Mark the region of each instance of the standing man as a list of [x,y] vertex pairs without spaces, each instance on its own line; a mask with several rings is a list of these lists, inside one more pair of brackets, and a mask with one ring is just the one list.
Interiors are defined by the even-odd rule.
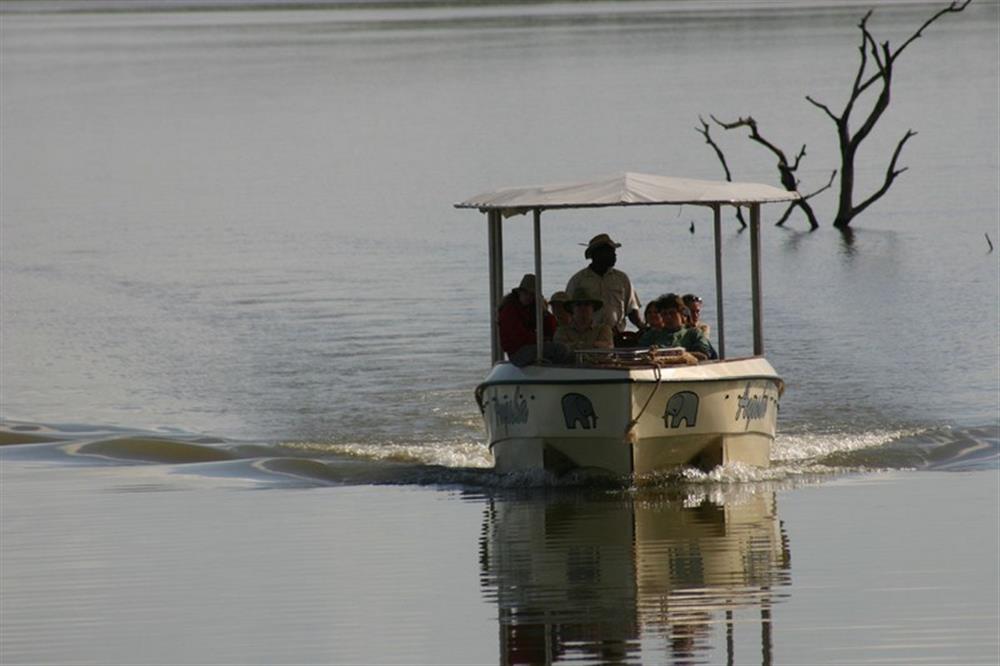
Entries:
[[616,249],[622,245],[614,241],[606,234],[599,234],[586,243],[585,258],[592,260],[590,265],[573,275],[568,282],[566,292],[573,294],[582,289],[596,296],[604,303],[598,317],[598,322],[609,325],[616,335],[623,333],[629,319],[639,330],[644,327],[642,320],[639,301],[629,278],[625,273],[614,268],[616,261]]

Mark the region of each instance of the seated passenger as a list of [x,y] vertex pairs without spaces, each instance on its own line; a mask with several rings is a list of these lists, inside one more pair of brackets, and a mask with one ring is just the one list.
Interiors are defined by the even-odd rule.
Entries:
[[640,344],[644,346],[675,347],[682,347],[700,360],[708,359],[714,357],[714,350],[706,337],[696,328],[684,326],[685,309],[682,300],[674,294],[673,298],[664,298],[656,300],[657,306],[665,327],[661,330],[649,329],[640,339]]
[[[526,273],[517,287],[502,300],[498,314],[498,323],[501,346],[513,365],[524,366],[535,362],[537,358],[535,295],[535,275]],[[543,310],[543,359],[555,363],[573,363],[573,354],[564,346],[551,342],[556,328],[556,320],[552,314]]]
[[710,337],[710,325],[700,320],[700,316],[703,302],[701,298],[693,294],[686,294],[681,298],[688,310],[687,325],[693,327],[698,328],[709,342],[710,350],[708,358],[712,360],[718,359],[718,354],[711,342]]
[[647,325],[647,330],[653,329],[660,330],[663,328],[663,320],[659,313],[657,306],[657,301],[651,301],[646,307],[644,314],[644,318]]
[[569,295],[564,291],[558,291],[553,293],[549,300],[549,305],[552,313],[555,317],[559,326],[569,325],[571,319],[571,313],[566,309],[565,304],[569,299]]
[[700,316],[703,302],[701,298],[691,293],[683,295],[682,299],[689,312],[688,325],[699,328],[706,337],[710,337],[710,327],[707,323],[700,321]]
[[679,295],[673,292],[668,292],[661,295],[656,299],[657,301],[670,300],[674,299],[679,297]]
[[567,325],[560,325],[555,334],[555,342],[564,344],[571,349],[576,350],[583,349],[612,348],[614,335],[610,326],[595,320],[594,313],[603,307],[603,303],[600,299],[581,288],[574,293],[572,299],[565,302],[565,308],[571,315],[571,322]]

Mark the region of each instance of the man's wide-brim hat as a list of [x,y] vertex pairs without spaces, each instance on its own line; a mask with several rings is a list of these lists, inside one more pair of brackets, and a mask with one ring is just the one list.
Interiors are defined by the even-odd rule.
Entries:
[[569,294],[564,291],[557,291],[552,294],[549,300],[550,303],[562,304],[569,300]]
[[614,248],[620,248],[621,244],[612,240],[609,235],[605,233],[606,234],[600,234],[592,238],[586,245],[585,258],[590,259],[594,250],[599,247],[604,246],[608,246]]
[[572,313],[575,305],[580,304],[591,304],[595,312],[599,310],[603,307],[603,301],[584,288],[578,288],[573,293],[572,297],[568,300],[564,302],[564,308],[568,311]]

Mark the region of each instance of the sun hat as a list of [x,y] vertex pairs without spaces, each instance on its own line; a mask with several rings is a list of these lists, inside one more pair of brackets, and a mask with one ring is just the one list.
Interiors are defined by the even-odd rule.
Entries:
[[621,247],[621,244],[612,240],[608,234],[604,233],[594,237],[586,244],[581,244],[586,246],[585,254],[585,258],[590,259],[594,249],[606,245],[615,248]]
[[592,305],[595,312],[599,310],[603,307],[603,301],[599,298],[595,296],[585,288],[579,286],[573,293],[573,297],[564,302],[564,308],[569,312],[573,313],[573,308],[576,304],[589,303]]
[[525,274],[522,278],[519,286],[515,288],[515,291],[520,290],[526,291],[533,295],[535,294],[535,278],[534,274]]
[[562,304],[569,300],[569,295],[564,291],[558,291],[553,293],[549,300],[551,304],[552,303]]

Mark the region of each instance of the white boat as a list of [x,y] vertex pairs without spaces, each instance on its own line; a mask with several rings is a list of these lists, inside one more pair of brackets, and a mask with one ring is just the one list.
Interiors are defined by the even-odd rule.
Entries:
[[[627,173],[591,181],[504,189],[475,196],[455,205],[486,213],[489,251],[492,370],[475,391],[498,472],[543,468],[559,474],[578,469],[598,469],[621,475],[645,475],[691,465],[704,469],[737,462],[762,467],[768,466],[783,382],[763,354],[760,242],[760,207],[762,203],[792,201],[800,197],[796,192],[760,184],[706,181],[633,173]],[[683,205],[707,207],[714,213],[718,361],[702,361],[696,365],[678,364],[680,350],[639,349],[589,350],[578,352],[573,366],[546,364],[541,357],[542,331],[538,330],[538,362],[521,368],[503,360],[496,312],[504,295],[502,226],[504,217],[533,212],[536,321],[542,321],[543,286],[540,217],[545,210],[637,205]],[[753,356],[741,358],[726,358],[721,249],[721,210],[723,206],[748,207],[753,325]]]

